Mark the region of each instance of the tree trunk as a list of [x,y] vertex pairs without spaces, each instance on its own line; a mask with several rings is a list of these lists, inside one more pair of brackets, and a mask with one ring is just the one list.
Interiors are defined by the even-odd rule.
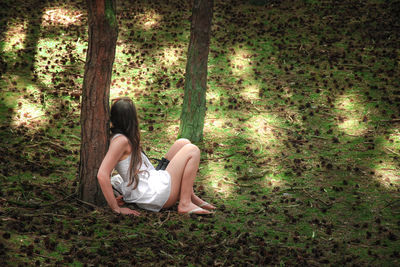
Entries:
[[198,142],[202,140],[206,107],[207,68],[210,38],[212,16],[213,10],[213,0],[195,0],[193,4],[190,41],[188,49],[184,91],[184,98],[182,111],[180,119],[180,131],[179,136],[187,138],[193,142]]
[[115,51],[118,32],[118,28],[115,13],[116,7],[115,0],[87,0],[89,19],[89,38],[84,77],[82,94],[81,115],[81,147],[79,171],[80,188],[79,193],[81,199],[90,203],[101,206],[106,203],[97,181],[97,173],[100,165],[108,149],[109,131],[109,96],[112,68],[115,56]]

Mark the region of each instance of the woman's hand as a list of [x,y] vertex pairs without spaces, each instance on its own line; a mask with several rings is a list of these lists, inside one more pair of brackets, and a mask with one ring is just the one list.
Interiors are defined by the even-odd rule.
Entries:
[[120,207],[119,209],[115,211],[115,212],[126,215],[130,215],[139,216],[140,214],[141,213],[135,210],[133,210],[129,208],[124,208]]

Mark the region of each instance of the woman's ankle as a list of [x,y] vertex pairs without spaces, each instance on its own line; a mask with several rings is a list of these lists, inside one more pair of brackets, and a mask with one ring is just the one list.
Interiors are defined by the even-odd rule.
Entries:
[[179,208],[184,209],[189,208],[187,207],[191,206],[191,204],[194,204],[190,201],[179,201],[178,208],[179,210]]
[[187,212],[197,208],[199,208],[199,206],[191,202],[187,202],[183,203],[179,203],[177,209],[178,207],[178,212]]

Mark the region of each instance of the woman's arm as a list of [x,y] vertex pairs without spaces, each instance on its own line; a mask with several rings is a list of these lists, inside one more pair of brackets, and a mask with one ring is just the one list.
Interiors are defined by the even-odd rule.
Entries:
[[129,148],[129,143],[127,137],[122,136],[112,140],[112,141],[106,155],[101,164],[97,175],[98,181],[104,196],[108,204],[113,211],[117,213],[132,214],[137,216],[141,213],[135,211],[128,208],[120,208],[113,193],[112,186],[110,180],[110,176],[112,171],[120,159],[126,152]]

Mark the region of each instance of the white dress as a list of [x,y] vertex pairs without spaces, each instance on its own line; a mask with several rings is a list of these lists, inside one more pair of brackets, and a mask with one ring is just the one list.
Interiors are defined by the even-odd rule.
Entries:
[[[135,203],[141,208],[148,210],[157,212],[161,210],[170,195],[171,187],[171,175],[165,170],[156,170],[144,153],[142,153],[142,164],[140,168],[140,173],[138,174],[139,182],[137,187],[133,190],[134,182],[129,187],[129,168],[131,156],[130,154],[126,159],[118,162],[115,168],[118,172],[118,175],[113,176],[111,179],[112,186],[117,190],[123,194],[123,200],[127,203]],[[113,139],[122,134],[117,134],[111,139]]]

